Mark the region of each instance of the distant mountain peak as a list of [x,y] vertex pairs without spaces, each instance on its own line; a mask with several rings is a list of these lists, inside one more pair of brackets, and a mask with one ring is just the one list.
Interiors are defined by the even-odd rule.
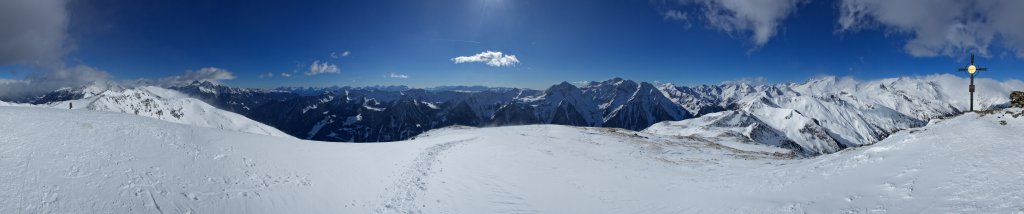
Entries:
[[560,83],[552,86],[546,91],[546,95],[551,93],[568,91],[579,90],[579,88],[572,84],[565,81],[564,81]]

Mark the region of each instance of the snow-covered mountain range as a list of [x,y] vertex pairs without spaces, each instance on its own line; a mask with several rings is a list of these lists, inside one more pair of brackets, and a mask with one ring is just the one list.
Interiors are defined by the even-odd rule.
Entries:
[[209,82],[201,82],[195,81],[190,84],[170,86],[168,88],[190,95],[195,98],[202,100],[219,108],[241,114],[246,115],[254,108],[272,100],[287,100],[301,95],[288,91],[241,88],[234,88],[221,85],[217,85]]
[[[475,126],[491,126],[541,124],[623,128],[667,135],[729,139],[734,142],[772,145],[793,150],[800,155],[818,155],[878,142],[897,131],[925,125],[929,120],[960,113],[967,109],[967,79],[949,75],[916,76],[866,81],[833,77],[815,78],[803,83],[752,85],[742,83],[690,86],[656,85],[617,78],[574,85],[563,81],[545,90],[508,88],[448,87],[452,89],[410,89],[398,86],[384,87],[279,88],[274,90],[232,88],[207,82],[199,82],[170,88],[220,108],[240,114],[299,138],[325,141],[374,142],[405,140],[430,130],[454,125]],[[1005,105],[1010,91],[1024,89],[1024,83],[1014,80],[1002,82],[979,78],[975,106],[979,109]],[[62,99],[82,99],[81,95],[89,93],[71,90],[54,92],[36,101],[59,106]],[[154,86],[149,91],[159,91]]]
[[[678,131],[701,127],[709,121],[717,125],[750,127],[749,132],[736,133],[746,136],[747,141],[778,145],[793,143],[800,153],[811,155],[834,152],[844,148],[860,146],[877,142],[897,131],[925,125],[929,120],[966,111],[969,104],[966,79],[948,75],[931,75],[933,76],[892,78],[870,81],[859,81],[847,78],[828,77],[815,79],[799,84],[758,85],[734,84],[714,86],[680,87],[665,85],[660,88],[672,100],[694,113],[713,112],[723,109],[729,109],[737,112],[705,115],[700,121],[685,121],[660,123],[647,130],[654,133],[688,135],[691,131]],[[984,79],[975,81],[979,88],[975,96],[975,109],[985,109],[995,106],[1002,106],[1009,102],[1008,96],[1011,91],[1024,89],[1024,83],[1014,80],[1003,82]],[[780,143],[778,136],[784,137]]]
[[[429,130],[453,125],[486,126],[534,124],[554,124],[584,126],[613,127],[639,130],[657,122],[669,120],[679,120],[692,117],[688,112],[674,104],[653,85],[616,78],[605,82],[598,82],[582,87],[563,82],[543,91],[527,89],[466,87],[443,87],[428,89],[391,90],[399,87],[375,87],[354,88],[350,87],[314,88],[279,88],[275,90],[250,90],[234,89],[201,82],[171,88],[199,98],[216,106],[231,110],[277,128],[299,138],[330,141],[373,142],[404,140]],[[312,91],[321,91],[318,95],[302,96]],[[291,89],[298,90],[289,95],[280,94]],[[249,103],[243,106],[239,103]]]

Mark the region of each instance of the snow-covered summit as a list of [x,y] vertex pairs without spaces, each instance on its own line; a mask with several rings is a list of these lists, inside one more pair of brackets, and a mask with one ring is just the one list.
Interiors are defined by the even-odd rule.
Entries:
[[585,126],[600,126],[602,123],[602,113],[598,107],[591,98],[585,96],[582,90],[571,84],[564,81],[553,86],[544,91],[543,97],[537,98],[540,101],[538,106],[540,117],[547,119],[546,123]]
[[156,86],[142,86],[126,88],[112,83],[94,83],[80,88],[59,90],[60,94],[67,95],[76,99],[51,102],[37,105],[55,108],[67,108],[117,112],[144,116],[177,123],[228,130],[283,137],[292,137],[274,128],[257,122],[238,114],[219,109],[199,100],[195,99],[176,91]]

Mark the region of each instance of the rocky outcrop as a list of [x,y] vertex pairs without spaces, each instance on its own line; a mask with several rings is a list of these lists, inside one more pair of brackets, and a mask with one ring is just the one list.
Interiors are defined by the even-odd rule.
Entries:
[[1024,108],[1024,92],[1020,91],[1014,91],[1010,93],[1010,107],[1013,107]]

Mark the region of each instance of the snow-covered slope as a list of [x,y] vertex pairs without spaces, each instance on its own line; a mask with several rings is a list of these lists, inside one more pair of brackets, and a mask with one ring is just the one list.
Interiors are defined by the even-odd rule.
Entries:
[[0,106],[31,106],[31,104],[14,103],[2,101],[0,101]]
[[798,152],[803,148],[795,142],[786,137],[785,133],[769,126],[750,113],[743,111],[730,110],[721,112],[712,113],[696,118],[679,121],[667,121],[656,124],[643,131],[653,134],[706,140],[738,149],[753,148],[766,149],[756,144],[765,144],[776,147],[774,152],[783,153],[789,153]]
[[[756,143],[742,151],[694,137],[663,136],[615,129],[541,125],[482,128],[454,127],[431,131],[410,141],[373,144],[342,144],[289,139],[195,127],[121,113],[21,107],[0,107],[0,202],[0,213],[496,213],[1001,213],[1020,212],[1024,207],[1024,161],[1021,157],[1024,119],[1001,114],[981,116],[971,113],[898,133],[876,144],[811,158],[789,159],[789,155],[759,149]],[[734,124],[748,124],[750,116],[738,115]]]
[[[755,117],[764,124],[781,132],[790,140],[801,146],[801,153],[807,155],[830,153],[849,147],[863,146],[877,142],[897,131],[922,126],[930,119],[956,114],[968,109],[967,79],[946,74],[917,77],[905,77],[866,81],[860,81],[848,78],[825,77],[813,79],[803,83],[767,85],[728,84],[716,86],[678,87],[667,85],[658,88],[670,99],[693,113],[705,114],[724,109],[744,111]],[[975,96],[975,109],[985,109],[1006,104],[1010,91],[1024,89],[1024,83],[1016,80],[1001,82],[988,79],[977,79],[978,90]],[[660,127],[662,134],[668,129]]]
[[100,84],[87,85],[84,89],[72,90],[82,94],[80,99],[54,102],[38,105],[56,108],[69,108],[116,112],[139,115],[177,123],[229,130],[283,137],[292,137],[274,128],[252,120],[241,115],[219,109],[199,100],[187,96],[176,91],[154,86],[148,86],[125,88],[114,85]]

